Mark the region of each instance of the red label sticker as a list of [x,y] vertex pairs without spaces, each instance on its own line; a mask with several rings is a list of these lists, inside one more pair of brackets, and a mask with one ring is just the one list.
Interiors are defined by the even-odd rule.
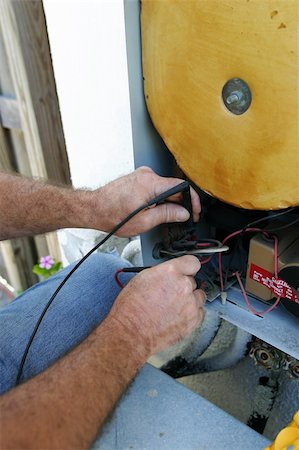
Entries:
[[299,293],[295,289],[288,285],[288,283],[283,280],[275,278],[275,276],[266,270],[254,264],[251,264],[250,269],[250,278],[266,287],[271,291],[278,297],[282,297],[299,304]]

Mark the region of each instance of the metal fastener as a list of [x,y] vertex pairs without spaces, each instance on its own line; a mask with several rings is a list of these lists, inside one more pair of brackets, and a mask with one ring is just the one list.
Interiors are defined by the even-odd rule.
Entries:
[[247,83],[239,78],[233,78],[226,83],[223,88],[222,93],[222,98],[225,105],[227,109],[231,112],[236,115],[240,115],[246,112],[250,105],[252,100],[251,92]]

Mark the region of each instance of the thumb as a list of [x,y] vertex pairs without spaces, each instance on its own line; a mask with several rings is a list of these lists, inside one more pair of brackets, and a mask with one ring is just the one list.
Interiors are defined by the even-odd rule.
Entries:
[[177,204],[173,203],[165,203],[165,204],[157,206],[148,210],[147,212],[150,216],[151,226],[153,227],[163,223],[179,222],[183,222],[188,220],[190,216],[189,212],[183,207]]

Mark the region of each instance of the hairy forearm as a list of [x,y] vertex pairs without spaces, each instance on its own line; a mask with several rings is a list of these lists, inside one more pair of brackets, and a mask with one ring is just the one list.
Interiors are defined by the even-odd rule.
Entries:
[[[160,177],[148,168],[144,167],[138,169],[130,174],[117,179],[102,187],[93,191],[87,190],[75,190],[71,188],[59,187],[40,182],[6,174],[0,172],[0,240],[48,232],[62,228],[92,228],[103,231],[111,231],[113,227],[126,217],[133,211],[153,198],[180,183],[180,179]],[[121,229],[119,233],[120,236],[133,236],[145,232],[162,223],[182,222],[188,219],[189,215],[187,211],[176,202],[181,202],[181,194],[173,195],[165,204],[142,211]],[[191,189],[193,216],[194,220],[198,221],[200,210],[200,203],[198,195]]]
[[0,240],[49,232],[60,228],[73,227],[83,227],[88,226],[90,212],[92,208],[91,202],[92,198],[92,193],[88,191],[77,191],[71,188],[61,187],[56,186],[18,176],[8,174],[4,173],[0,173]]
[[119,398],[149,356],[147,351],[138,338],[128,331],[117,321],[108,317],[83,343],[43,373],[6,394],[0,400],[2,428],[1,433],[1,448],[6,449],[12,448],[17,449],[29,448],[46,449],[88,448]]

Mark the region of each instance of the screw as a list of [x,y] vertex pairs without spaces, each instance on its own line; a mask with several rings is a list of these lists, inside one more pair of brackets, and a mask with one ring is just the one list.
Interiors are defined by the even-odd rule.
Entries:
[[226,108],[231,112],[236,115],[240,115],[247,111],[251,103],[252,98],[250,89],[246,82],[238,78],[234,78],[228,81],[227,81],[222,90],[222,99]]
[[242,97],[242,93],[238,91],[237,92],[233,92],[227,97],[226,102],[226,103],[230,105],[230,104],[235,103],[240,101]]

